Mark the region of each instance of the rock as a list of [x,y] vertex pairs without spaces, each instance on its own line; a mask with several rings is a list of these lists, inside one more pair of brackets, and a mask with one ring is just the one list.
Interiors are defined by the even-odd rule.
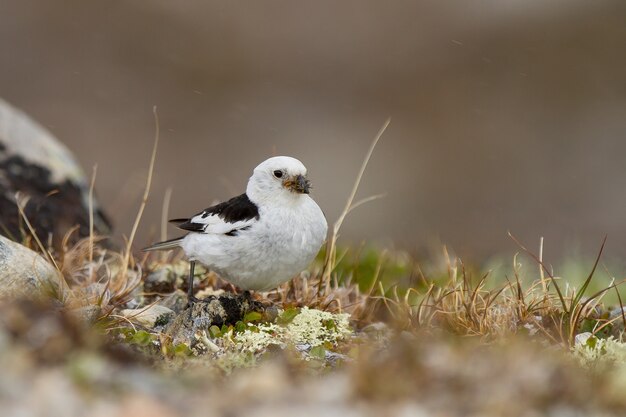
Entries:
[[611,320],[617,318],[618,316],[620,317],[626,314],[626,307],[617,307],[610,311],[609,319]]
[[121,311],[122,315],[131,321],[149,328],[154,328],[155,326],[164,325],[170,322],[174,315],[174,311],[166,307],[157,304],[146,307],[135,309],[126,309]]
[[[21,237],[20,217],[15,200],[15,195],[18,191],[29,198],[25,208],[25,213],[41,239],[46,241],[51,233],[54,245],[58,246],[66,233],[75,225],[79,225],[78,237],[88,236],[89,230],[89,182],[69,150],[50,133],[26,115],[0,99],[0,221],[4,227],[0,228],[0,232],[17,240]],[[101,234],[109,233],[110,225],[106,217],[94,201],[94,229]]]
[[624,315],[626,315],[626,307],[617,307],[610,311],[609,320],[612,320],[612,326],[610,327],[611,335],[619,339],[621,335],[625,330],[625,320]]
[[580,333],[575,336],[575,345],[585,345],[590,337],[593,337],[593,334],[590,332],[583,332],[585,333]]
[[317,359],[322,360],[329,366],[334,367],[341,363],[353,362],[353,359],[346,355],[324,349],[321,350],[323,357],[318,357],[319,354],[315,354],[313,349],[316,349],[309,344],[295,344],[295,349],[302,354],[303,359],[308,360],[313,358]]
[[225,324],[234,324],[238,321],[242,320],[246,313],[253,311],[263,311],[264,307],[258,302],[251,300],[250,296],[227,293],[217,297],[197,302],[174,318],[165,330],[165,334],[170,337],[174,346],[184,343],[191,347],[195,339],[194,336],[198,331],[207,330],[214,325],[220,327]]
[[9,297],[26,297],[28,298],[39,295],[45,291],[52,290],[59,284],[60,273],[51,264],[38,254],[22,245],[0,236],[0,298]]

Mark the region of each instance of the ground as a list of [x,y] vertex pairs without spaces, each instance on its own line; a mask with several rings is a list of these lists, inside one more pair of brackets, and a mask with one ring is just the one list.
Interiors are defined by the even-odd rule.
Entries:
[[510,278],[481,273],[442,252],[442,260],[418,263],[403,253],[339,249],[335,258],[322,253],[311,269],[275,291],[253,295],[233,294],[233,289],[208,270],[197,268],[197,296],[208,301],[185,309],[185,276],[188,266],[184,260],[166,255],[140,259],[103,248],[96,239],[93,247],[87,239],[66,251],[53,254],[66,282],[54,291],[35,300],[5,300],[0,306],[0,409],[3,415],[91,415],[269,415],[431,415],[440,416],[623,415],[626,403],[622,394],[626,386],[626,345],[621,343],[624,319],[618,308],[621,298],[612,286],[606,291],[594,289],[594,274],[577,277],[554,277],[548,267],[540,271],[539,254],[518,255]]

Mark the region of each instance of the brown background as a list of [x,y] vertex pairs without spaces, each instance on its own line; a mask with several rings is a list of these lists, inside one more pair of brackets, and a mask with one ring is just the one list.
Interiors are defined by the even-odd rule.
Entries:
[[241,192],[253,167],[272,153],[298,156],[308,167],[315,187],[314,195],[332,221],[340,211],[370,140],[389,115],[393,120],[366,174],[360,196],[386,192],[388,197],[358,209],[348,220],[342,235],[349,240],[367,239],[414,250],[424,248],[437,239],[449,244],[462,256],[483,257],[516,249],[506,234],[508,229],[533,245],[545,235],[548,254],[555,256],[580,244],[583,252],[595,252],[603,235],[609,233],[609,254],[622,255],[626,250],[626,1],[547,1],[543,0],[441,1],[160,1],[6,0],[0,6],[0,96],[32,115],[72,149],[87,172],[98,162],[98,195],[117,225],[117,234],[128,233],[142,191],[154,130],[151,106],[158,105],[162,137],[153,192],[140,232],[139,244],[146,243],[158,228],[164,190],[173,186],[172,217],[193,213],[212,202]]

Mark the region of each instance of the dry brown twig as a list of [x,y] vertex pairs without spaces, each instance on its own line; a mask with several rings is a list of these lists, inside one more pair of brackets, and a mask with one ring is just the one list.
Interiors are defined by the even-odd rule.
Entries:
[[331,275],[336,263],[336,245],[340,229],[347,215],[355,208],[365,203],[382,197],[382,195],[368,197],[353,204],[354,199],[358,190],[362,178],[376,146],[392,120],[388,118],[379,131],[372,142],[365,157],[345,206],[339,217],[333,226],[330,237],[327,242],[326,249],[326,257],[322,274],[322,278],[319,283],[318,293],[321,293],[322,285],[327,293],[330,289],[331,283]]
[[123,272],[127,270],[131,259],[132,249],[132,245],[142,216],[148,200],[153,176],[155,163],[159,140],[160,131],[159,124],[159,120],[156,106],[154,106],[153,110],[155,125],[155,132],[154,143],[149,166],[148,175],[145,188],[135,221],[132,228],[131,233],[127,241],[126,249],[124,253]]

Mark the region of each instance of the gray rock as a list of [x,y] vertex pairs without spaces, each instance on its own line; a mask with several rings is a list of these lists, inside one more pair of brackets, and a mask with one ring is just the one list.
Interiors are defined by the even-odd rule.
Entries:
[[626,307],[620,308],[622,307],[618,307],[611,310],[610,314],[609,319],[614,319],[618,317],[619,316],[621,316],[626,313]]
[[[327,365],[334,367],[341,363],[353,362],[353,359],[346,355],[328,350],[324,350],[324,357],[323,359]],[[299,344],[295,346],[296,350],[301,353],[304,359],[308,359],[312,357],[311,352],[313,348],[310,344]]]
[[626,307],[618,307],[613,309],[610,313],[609,320],[612,320],[611,333],[613,336],[619,339],[621,338],[621,334],[626,330],[624,324],[625,320],[624,319],[623,314],[626,314]]
[[168,323],[174,317],[174,311],[166,307],[155,304],[147,307],[134,309],[126,309],[121,311],[121,314],[128,319],[133,322],[149,328],[153,328],[158,325],[163,325]]
[[38,254],[22,245],[0,236],[0,298],[7,297],[31,297],[39,295],[43,292],[53,290],[59,283],[59,272],[51,264]]
[[575,336],[575,345],[585,345],[591,336],[592,338],[593,336],[594,335],[590,332],[583,332],[585,333],[580,333]]
[[219,296],[197,302],[193,305],[185,310],[173,319],[165,330],[165,334],[170,337],[170,339],[175,346],[179,344],[184,343],[191,347],[194,342],[196,332],[203,330],[207,330],[214,325],[220,327],[225,324],[234,324],[238,321],[243,319],[248,312],[255,311],[263,312],[265,309],[261,304],[255,301],[251,300],[249,296],[226,293]]
[[[4,225],[0,229],[0,233],[19,240],[20,236],[20,216],[16,206],[15,195],[18,191],[29,198],[24,211],[41,239],[46,241],[51,233],[55,244],[59,244],[68,230],[74,226],[79,225],[78,236],[87,236],[89,231],[89,204],[88,200],[89,188],[89,181],[69,150],[49,132],[22,112],[0,99],[0,222]],[[110,230],[109,222],[94,201],[94,225],[96,231],[106,235]]]

